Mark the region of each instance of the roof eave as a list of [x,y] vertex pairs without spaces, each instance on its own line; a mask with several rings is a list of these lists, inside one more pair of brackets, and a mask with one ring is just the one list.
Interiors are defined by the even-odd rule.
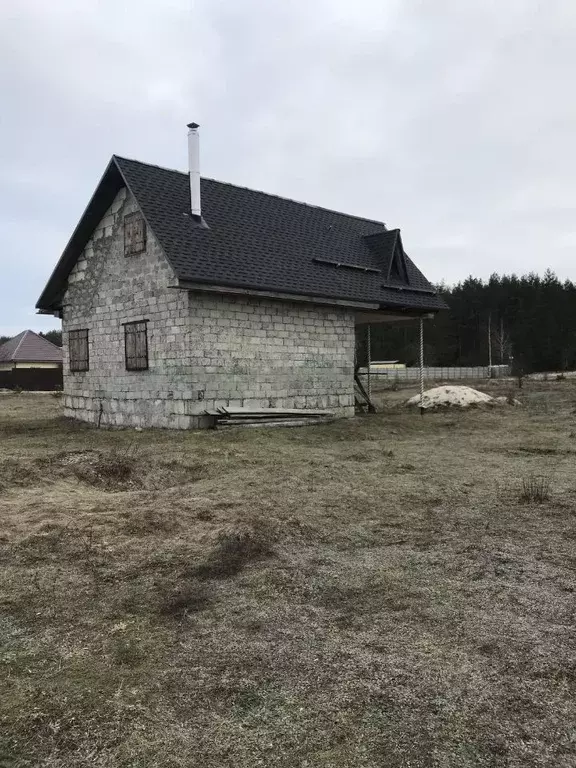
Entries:
[[[391,305],[385,302],[365,301],[343,296],[338,297],[316,293],[312,294],[294,293],[281,291],[263,286],[243,285],[222,282],[216,283],[180,279],[176,287],[180,289],[223,294],[253,296],[261,298],[271,298],[276,300],[323,304],[334,306],[339,306],[357,310],[409,312],[419,315],[440,311],[444,307],[436,307],[432,305],[414,306],[406,302],[405,306]],[[436,294],[431,294],[431,298],[439,299]]]
[[120,187],[127,184],[114,155],[112,156],[95,190],[63,252],[35,306],[40,314],[49,314],[61,309],[61,295],[64,284],[80,253],[108,207],[110,203],[105,204],[109,199],[110,190],[117,192]]
[[335,297],[327,295],[296,293],[282,291],[264,286],[242,285],[222,282],[216,283],[179,279],[177,287],[186,290],[235,295],[254,296],[260,298],[271,298],[276,300],[326,304],[333,306],[340,306],[352,309],[377,309],[380,305],[376,302],[364,302],[344,297]]

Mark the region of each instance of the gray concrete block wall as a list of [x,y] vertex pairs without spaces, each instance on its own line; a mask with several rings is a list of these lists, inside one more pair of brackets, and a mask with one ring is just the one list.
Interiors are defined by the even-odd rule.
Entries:
[[[189,305],[187,292],[175,288],[176,280],[152,232],[148,228],[146,253],[124,257],[124,216],[139,209],[127,189],[122,189],[96,229],[70,276],[63,304],[64,403],[66,414],[83,420],[115,425],[182,427],[195,425],[196,420],[188,418],[187,423],[172,411],[171,401],[189,387]],[[125,370],[124,323],[138,320],[148,320],[149,371],[129,371]],[[69,371],[68,350],[68,331],[88,327],[90,368],[88,372],[74,373]]]
[[[353,415],[354,314],[345,310],[287,302],[196,293],[190,295],[190,312],[192,364],[191,377],[210,408],[222,405],[258,407],[328,408],[344,415]],[[190,404],[195,411],[202,406]]]
[[[328,408],[343,416],[353,415],[354,315],[349,311],[327,307],[203,293],[189,293],[177,288],[175,276],[152,232],[148,228],[146,253],[124,257],[123,218],[138,208],[129,192],[121,190],[100,223],[71,274],[63,304],[64,402],[66,415],[104,425],[185,428],[203,426],[202,413],[221,405],[263,407],[295,407]],[[148,319],[149,371],[125,371],[123,322]],[[90,371],[71,374],[68,359],[68,331],[89,328]]]

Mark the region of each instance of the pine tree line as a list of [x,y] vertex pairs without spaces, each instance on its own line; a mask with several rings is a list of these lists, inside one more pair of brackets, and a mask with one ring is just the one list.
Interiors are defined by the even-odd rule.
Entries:
[[[549,270],[541,277],[533,273],[523,276],[493,274],[487,282],[471,277],[452,287],[443,285],[437,287],[450,308],[425,323],[425,365],[454,366],[488,365],[490,356],[494,365],[512,363],[514,368],[526,372],[576,369],[576,285],[570,281],[561,281]],[[419,364],[419,331],[417,321],[408,323],[373,325],[371,331],[372,360],[397,359],[409,365]],[[363,334],[361,330],[359,340],[362,346]]]

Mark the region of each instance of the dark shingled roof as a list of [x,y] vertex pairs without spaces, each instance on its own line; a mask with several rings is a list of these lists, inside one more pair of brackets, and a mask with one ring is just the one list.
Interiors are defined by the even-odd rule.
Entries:
[[62,349],[34,332],[30,330],[26,330],[6,342],[0,346],[0,362],[28,362],[62,363]]
[[437,311],[445,306],[430,284],[409,258],[404,255],[406,283],[389,279],[391,261],[401,241],[398,230],[387,231],[383,223],[348,215],[206,178],[201,179],[202,214],[206,227],[201,226],[190,214],[189,174],[114,156],[100,184],[37,305],[39,309],[48,310],[58,308],[68,275],[94,229],[120,187],[125,184],[133,194],[143,214],[180,281],[317,297],[362,303],[375,303],[384,309],[418,312]]

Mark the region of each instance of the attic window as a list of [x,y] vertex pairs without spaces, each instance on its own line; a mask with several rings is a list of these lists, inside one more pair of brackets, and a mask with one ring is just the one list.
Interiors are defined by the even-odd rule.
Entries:
[[146,225],[142,215],[139,211],[129,214],[124,217],[124,252],[125,256],[130,256],[139,254],[145,252],[146,248]]

